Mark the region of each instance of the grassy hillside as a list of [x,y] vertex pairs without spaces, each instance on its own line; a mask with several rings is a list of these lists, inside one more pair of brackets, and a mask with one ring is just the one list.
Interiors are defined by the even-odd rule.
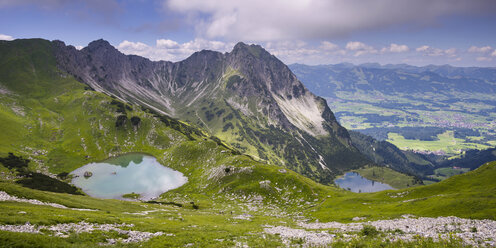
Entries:
[[486,164],[475,170],[461,175],[457,175],[435,184],[410,188],[396,191],[391,190],[367,194],[354,194],[346,192],[330,198],[323,202],[312,215],[322,221],[338,220],[345,221],[349,221],[354,217],[364,217],[368,219],[379,219],[384,218],[399,217],[404,214],[412,214],[420,216],[448,216],[452,215],[461,217],[483,219],[483,218],[496,219],[496,182],[493,180],[496,176],[496,162],[491,162]]
[[[28,199],[36,199],[46,202],[61,204],[71,208],[84,209],[91,209],[95,211],[83,211],[72,209],[63,209],[20,202],[8,201],[0,201],[0,208],[3,213],[0,217],[0,228],[6,225],[23,225],[28,222],[39,227],[54,227],[61,222],[69,225],[89,223],[95,226],[104,224],[115,225],[127,224],[119,229],[164,234],[140,243],[123,243],[118,241],[128,238],[129,234],[124,234],[114,231],[98,231],[77,233],[75,230],[55,235],[54,231],[46,229],[41,233],[35,234],[0,231],[0,247],[13,247],[37,246],[46,247],[85,247],[108,243],[108,239],[116,239],[117,245],[126,247],[145,246],[149,247],[160,246],[230,247],[242,245],[253,247],[274,247],[287,246],[282,237],[264,232],[264,228],[276,225],[298,228],[297,223],[306,218],[312,220],[349,222],[355,217],[364,217],[368,220],[386,219],[395,218],[405,214],[414,214],[418,216],[447,216],[454,215],[463,217],[495,219],[496,213],[494,196],[496,188],[492,180],[496,174],[496,161],[471,172],[453,177],[438,184],[405,190],[363,194],[358,194],[318,185],[293,173],[286,173],[281,177],[273,168],[255,166],[253,173],[241,174],[218,181],[218,186],[232,188],[231,192],[213,190],[209,192],[203,192],[205,198],[189,198],[188,188],[180,188],[161,197],[160,204],[95,199],[90,197],[46,192],[24,188],[8,182],[0,182],[0,190],[10,195]],[[288,207],[293,201],[284,199],[284,202],[266,201],[258,201],[254,196],[285,195],[277,190],[276,183],[281,186],[282,181],[291,187],[291,183],[295,182],[297,186],[307,185],[309,191],[303,193],[312,197],[293,208]],[[349,233],[354,238],[345,242],[339,241],[332,247],[344,247],[348,245],[375,246],[381,244],[385,233],[365,229],[357,233],[353,232]],[[403,241],[387,242],[385,247],[458,247],[462,244],[455,240],[438,242],[423,238],[417,238],[408,242]],[[272,193],[259,185],[260,177],[272,179]],[[301,239],[295,239],[290,242],[297,246],[306,241]],[[189,201],[194,200],[199,209],[193,208]],[[175,200],[175,205],[165,203]],[[325,232],[333,233],[331,229]]]
[[53,173],[69,172],[85,163],[104,159],[111,156],[134,151],[141,151],[156,155],[159,160],[174,160],[173,155],[179,152],[176,148],[182,146],[199,150],[191,156],[201,156],[200,152],[206,152],[219,160],[230,156],[219,153],[223,149],[214,141],[209,139],[199,130],[179,121],[147,111],[143,111],[139,106],[132,106],[111,98],[103,94],[93,91],[70,76],[58,70],[50,52],[50,42],[44,41],[23,40],[16,43],[3,44],[0,59],[0,86],[2,90],[0,97],[0,128],[5,131],[1,134],[0,154],[11,152],[30,159],[32,168]]

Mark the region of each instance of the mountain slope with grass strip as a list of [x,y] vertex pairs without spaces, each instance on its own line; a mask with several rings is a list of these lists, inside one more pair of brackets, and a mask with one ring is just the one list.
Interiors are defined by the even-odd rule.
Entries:
[[139,56],[124,55],[103,39],[92,42],[82,50],[78,50],[59,41],[54,41],[52,44],[58,67],[67,72],[96,90],[115,96],[128,102],[150,107],[155,110],[200,126],[210,134],[218,137],[237,149],[261,161],[285,167],[324,183],[331,183],[333,178],[344,171],[362,166],[370,162],[353,147],[348,133],[337,121],[324,100],[308,91],[287,66],[260,46],[238,43],[231,52],[223,54],[218,52],[204,50],[193,54],[185,60],[175,63],[162,61],[154,62]]

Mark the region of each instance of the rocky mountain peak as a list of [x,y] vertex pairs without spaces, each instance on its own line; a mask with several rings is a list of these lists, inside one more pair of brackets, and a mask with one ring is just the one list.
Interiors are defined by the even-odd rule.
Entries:
[[272,57],[269,52],[266,51],[262,46],[253,44],[249,45],[242,42],[238,42],[234,47],[230,54],[236,56],[244,56],[244,57],[248,56],[257,58]]
[[87,47],[83,48],[91,52],[97,50],[103,49],[116,50],[108,41],[101,39],[97,40],[96,40],[89,43]]

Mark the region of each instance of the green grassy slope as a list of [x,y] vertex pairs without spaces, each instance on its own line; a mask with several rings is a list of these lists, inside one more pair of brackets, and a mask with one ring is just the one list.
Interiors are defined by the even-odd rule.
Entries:
[[[0,157],[6,157],[8,152],[30,159],[29,170],[52,174],[69,172],[87,163],[130,152],[141,152],[148,153],[156,157],[160,163],[184,173],[188,178],[188,183],[179,189],[166,193],[169,200],[179,195],[179,200],[187,203],[191,200],[203,201],[207,204],[212,204],[212,193],[233,194],[240,196],[255,196],[265,202],[277,202],[292,201],[288,206],[295,206],[300,203],[313,200],[325,187],[289,170],[256,162],[248,156],[239,154],[221,141],[211,137],[207,137],[204,132],[185,123],[162,116],[138,106],[125,104],[104,94],[93,91],[70,76],[63,73],[56,68],[51,52],[50,42],[35,40],[21,40],[16,42],[1,44],[0,71],[0,86],[3,92],[0,96],[0,118],[5,121],[0,123],[2,139],[0,143]],[[139,117],[140,121],[136,126],[129,120],[133,117]],[[117,120],[125,115],[123,123]],[[0,169],[6,172],[6,168],[0,165]],[[262,181],[267,182],[261,186]]]
[[399,217],[404,214],[412,214],[420,216],[449,216],[451,215],[468,218],[481,218],[496,219],[496,183],[493,178],[496,178],[496,162],[492,162],[484,165],[478,169],[461,175],[457,175],[435,184],[394,191],[393,190],[364,194],[343,193],[328,199],[316,209],[318,210],[311,215],[321,220],[336,220],[349,221],[354,217],[358,216],[370,219],[379,219],[384,218]]
[[[0,182],[0,190],[19,197],[61,204],[69,207],[92,209],[97,211],[80,211],[8,201],[0,202],[0,225],[21,225],[27,222],[36,225],[54,225],[60,223],[79,223],[118,224],[127,223],[135,226],[124,228],[137,231],[162,232],[169,234],[153,238],[144,243],[118,244],[125,247],[144,246],[148,247],[161,246],[230,247],[245,243],[251,247],[277,247],[284,246],[280,237],[263,233],[264,227],[272,225],[296,226],[296,222],[302,217],[322,221],[338,221],[349,222],[354,217],[365,217],[369,220],[395,218],[405,214],[414,214],[420,216],[447,216],[454,215],[463,217],[495,219],[496,213],[494,196],[496,188],[492,180],[496,174],[496,162],[485,165],[474,171],[453,177],[437,184],[398,191],[390,191],[367,194],[358,194],[318,185],[311,181],[293,173],[285,173],[282,177],[272,168],[256,167],[252,173],[226,177],[218,182],[219,187],[232,188],[232,192],[220,192],[213,186],[212,191],[203,193],[209,200],[196,198],[195,203],[199,205],[199,209],[195,209],[187,202],[183,201],[183,207],[136,202],[127,202],[116,200],[103,200],[82,196],[45,192],[24,188],[14,184],[5,182]],[[0,231],[0,246],[19,247],[36,245],[43,247],[80,247],[95,246],[109,238],[126,237],[113,232],[69,233],[67,237],[55,237],[42,234],[29,234]],[[281,203],[273,201],[257,203],[251,198],[242,195],[284,195],[273,188],[269,189],[261,188],[258,182],[261,177],[270,178],[272,184],[297,182],[298,186],[307,185],[303,189],[304,194],[312,196],[316,200],[304,203],[293,209],[286,207],[291,205],[291,199]],[[421,239],[413,242],[391,243],[386,247],[416,247],[415,245],[434,247],[458,247]],[[185,196],[189,194],[187,188],[180,188],[162,196],[162,201],[176,201],[179,195]],[[382,238],[374,239],[359,236],[350,242],[366,246],[377,246]],[[246,220],[237,218],[243,214],[250,217]],[[336,247],[346,246],[339,242]]]
[[[46,41],[23,40],[16,43],[2,44],[0,54],[0,86],[4,92],[0,97],[1,139],[0,154],[11,152],[31,159],[31,165],[37,169],[47,169],[52,173],[69,172],[87,162],[101,160],[110,156],[135,151],[147,152],[157,156],[163,162],[166,155],[172,156],[178,151],[172,148],[182,145],[188,147],[206,146],[212,156],[227,157],[219,153],[222,149],[212,141],[198,143],[204,138],[200,130],[189,139],[184,129],[189,125],[180,123],[176,125],[165,123],[151,113],[142,110],[137,106],[125,105],[103,94],[90,90],[70,76],[56,69],[50,49],[50,43]],[[117,117],[123,115],[127,118],[120,127],[116,125]],[[140,123],[134,126],[130,120],[133,117],[140,117]],[[201,154],[192,154],[193,157]]]
[[[331,184],[334,177],[348,170],[358,168],[367,162],[363,156],[341,145],[336,138],[328,136],[316,138],[304,132],[289,133],[271,125],[263,125],[259,123],[270,123],[266,116],[259,113],[248,117],[241,112],[228,105],[224,100],[217,99],[209,101],[203,101],[195,106],[196,110],[189,109],[181,117],[204,128],[214,135],[220,138],[240,151],[251,156],[257,160],[262,162],[285,167],[325,184]],[[330,170],[322,168],[319,163],[320,159],[318,154],[322,155],[322,161],[334,161]],[[230,98],[227,94],[233,94],[228,91],[225,98]],[[201,122],[196,116],[201,117]],[[310,162],[313,166],[307,166]],[[207,116],[201,113],[208,113]]]

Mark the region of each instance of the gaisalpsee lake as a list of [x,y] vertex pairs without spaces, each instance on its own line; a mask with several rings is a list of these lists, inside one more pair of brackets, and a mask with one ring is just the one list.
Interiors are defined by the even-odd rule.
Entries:
[[348,172],[343,176],[335,180],[336,185],[344,189],[350,190],[350,191],[358,193],[374,192],[392,189],[394,188],[387,184],[370,180],[363,177],[357,172]]
[[157,197],[161,194],[165,192],[179,187],[186,183],[188,179],[182,173],[161,165],[154,157],[144,154],[136,153],[133,153],[111,158],[101,162],[91,163],[77,169],[70,173],[73,175],[72,183],[83,190],[87,194],[93,197],[108,199],[124,199],[123,195],[132,193],[139,194],[139,199],[144,200],[149,200]]

